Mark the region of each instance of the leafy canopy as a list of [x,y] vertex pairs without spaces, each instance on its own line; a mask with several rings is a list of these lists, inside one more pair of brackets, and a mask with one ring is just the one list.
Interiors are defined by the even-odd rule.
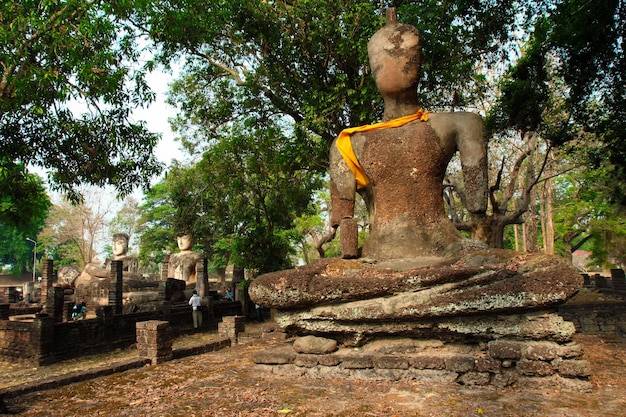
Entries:
[[[47,169],[54,188],[67,193],[74,200],[80,199],[79,185],[86,183],[98,186],[112,185],[123,195],[130,193],[135,186],[148,184],[149,179],[161,171],[161,166],[151,152],[160,137],[149,132],[144,123],[131,121],[130,114],[135,107],[149,104],[155,97],[144,81],[145,69],[135,67],[141,56],[141,50],[135,41],[136,32],[130,30],[118,16],[124,15],[129,4],[99,0],[37,1],[2,1],[0,9],[0,141],[3,155],[2,164],[21,163]],[[71,108],[82,108],[83,113],[77,116]]]

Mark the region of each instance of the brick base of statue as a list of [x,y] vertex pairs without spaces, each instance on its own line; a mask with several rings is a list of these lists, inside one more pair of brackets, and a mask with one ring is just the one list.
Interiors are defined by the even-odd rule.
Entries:
[[582,359],[583,353],[582,348],[574,342],[563,343],[502,339],[474,345],[447,343],[437,340],[401,338],[375,340],[357,349],[343,347],[327,354],[311,349],[304,349],[298,345],[299,339],[293,344],[287,344],[257,353],[255,359],[257,369],[278,375],[323,378],[349,378],[375,380],[415,380],[436,384],[454,383],[467,386],[522,387],[527,386],[564,388],[579,391],[588,391],[592,388],[589,381],[590,369],[588,362]]
[[583,358],[582,349],[573,342],[575,327],[556,313],[556,307],[576,294],[583,284],[583,278],[569,263],[557,257],[490,249],[443,259],[420,258],[371,263],[365,260],[324,259],[304,267],[259,276],[248,289],[253,302],[274,309],[274,320],[294,342],[257,354],[257,366],[268,371],[301,375],[377,379],[422,379],[471,385],[522,386],[527,380],[551,386],[585,390],[589,389],[589,365]]

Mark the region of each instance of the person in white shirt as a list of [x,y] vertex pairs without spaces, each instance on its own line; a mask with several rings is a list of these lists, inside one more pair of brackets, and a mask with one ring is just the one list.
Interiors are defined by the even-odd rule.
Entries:
[[202,326],[202,319],[203,321],[202,312],[202,298],[198,295],[196,290],[193,290],[193,294],[189,301],[189,305],[192,306],[192,316],[194,328],[198,328]]

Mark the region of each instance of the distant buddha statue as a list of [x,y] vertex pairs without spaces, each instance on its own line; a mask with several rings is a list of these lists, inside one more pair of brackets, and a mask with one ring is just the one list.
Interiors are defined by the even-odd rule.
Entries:
[[74,282],[74,286],[81,284],[85,284],[94,279],[101,280],[106,280],[110,278],[111,260],[119,261],[123,261],[123,274],[124,278],[137,278],[139,275],[137,258],[132,257],[127,255],[129,247],[129,235],[125,233],[115,233],[113,237],[112,245],[113,259],[107,259],[104,263],[100,262],[91,262],[86,264],[78,279]]
[[[130,277],[136,277],[138,273],[138,262],[137,258],[129,256],[127,254],[129,247],[129,235],[125,233],[117,233],[113,235],[112,250],[114,257],[112,260],[117,261],[123,261],[123,271],[125,276]],[[110,260],[107,260],[106,266],[107,270],[110,270]]]
[[196,275],[197,277],[196,264],[203,259],[201,254],[192,251],[194,240],[191,234],[185,234],[177,237],[177,242],[180,252],[171,255],[169,259],[168,276],[169,277],[185,281],[188,284],[196,284]]

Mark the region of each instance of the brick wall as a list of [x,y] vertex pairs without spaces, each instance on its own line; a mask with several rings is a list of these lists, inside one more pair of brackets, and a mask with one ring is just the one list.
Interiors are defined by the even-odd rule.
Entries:
[[626,302],[601,304],[594,303],[590,304],[560,305],[557,312],[566,320],[573,322],[578,333],[589,334],[617,334],[626,337]]

